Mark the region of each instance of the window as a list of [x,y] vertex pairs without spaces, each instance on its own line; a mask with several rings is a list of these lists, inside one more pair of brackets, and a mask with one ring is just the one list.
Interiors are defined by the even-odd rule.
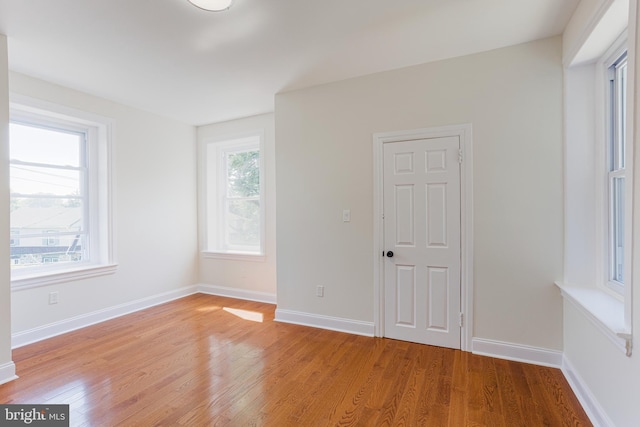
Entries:
[[[564,77],[565,133],[565,281],[558,284],[564,298],[609,339],[612,344],[628,356],[632,353],[633,322],[632,317],[633,305],[630,282],[633,254],[631,229],[633,198],[634,149],[631,117],[635,117],[632,94],[634,82],[631,75],[627,82],[627,25],[629,16],[626,8],[600,8],[591,19],[588,30],[573,40],[569,37],[564,59],[566,66]],[[629,50],[628,63],[634,63],[635,51]],[[586,336],[577,340],[584,341]]]
[[19,245],[20,242],[19,237],[19,230],[11,229],[10,232],[10,246],[15,246]]
[[262,136],[258,133],[231,139],[210,141],[203,144],[205,163],[204,167],[206,202],[206,226],[204,252],[211,256],[235,257],[264,255],[264,222],[263,183]]
[[607,161],[608,239],[608,274],[607,281],[608,287],[623,295],[624,289],[625,252],[624,250],[625,236],[625,207],[626,151],[627,77],[627,57],[626,52],[617,57],[609,66],[607,72],[608,91],[607,102]]
[[42,245],[45,246],[56,246],[60,244],[58,236],[61,234],[57,231],[53,230],[48,230],[44,233],[48,235],[43,239]]
[[109,184],[109,125],[107,120],[79,112],[48,104],[43,109],[37,101],[28,100],[23,104],[11,104],[10,137],[10,188],[11,260],[12,282],[13,287],[34,286],[106,273],[113,270]]

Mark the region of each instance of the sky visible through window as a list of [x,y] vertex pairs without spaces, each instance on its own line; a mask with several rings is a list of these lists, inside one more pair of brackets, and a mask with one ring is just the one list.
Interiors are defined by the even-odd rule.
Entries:
[[[45,129],[14,123],[10,124],[10,157],[12,161],[49,164],[59,166],[76,167],[80,166],[80,153],[81,135],[63,132],[57,130]],[[70,195],[78,193],[80,181],[79,171],[53,168],[43,168],[17,164],[12,164],[11,169],[11,193],[32,194]]]

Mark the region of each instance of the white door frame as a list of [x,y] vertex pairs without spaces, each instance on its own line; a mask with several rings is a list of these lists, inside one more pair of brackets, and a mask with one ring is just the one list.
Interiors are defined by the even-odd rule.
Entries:
[[472,124],[461,124],[457,125],[381,133],[373,134],[374,208],[374,335],[378,337],[384,337],[384,259],[382,255],[384,250],[383,195],[383,147],[385,143],[453,136],[459,136],[462,161],[460,170],[461,196],[461,297],[460,305],[463,315],[463,325],[461,331],[461,351],[471,351],[471,343],[473,335],[473,169]]

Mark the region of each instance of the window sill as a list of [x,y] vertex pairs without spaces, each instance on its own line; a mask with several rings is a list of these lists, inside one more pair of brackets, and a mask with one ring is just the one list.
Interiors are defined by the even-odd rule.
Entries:
[[266,258],[264,254],[254,254],[235,252],[218,252],[202,251],[201,254],[204,259],[210,259],[233,260],[239,261],[260,262],[265,262]]
[[113,274],[117,269],[117,264],[108,264],[110,265],[90,266],[86,266],[73,269],[63,270],[52,272],[26,275],[11,280],[11,287],[13,291],[21,290],[56,284],[66,282],[90,278],[104,275]]
[[568,285],[561,282],[554,283],[560,288],[562,296],[573,305],[586,317],[618,348],[628,356],[631,356],[632,346],[632,338],[631,331],[625,326],[624,315],[624,303],[603,291],[595,289],[582,288]]

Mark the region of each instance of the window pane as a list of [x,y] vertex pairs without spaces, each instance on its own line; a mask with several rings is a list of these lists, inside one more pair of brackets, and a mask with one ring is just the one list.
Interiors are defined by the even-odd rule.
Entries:
[[76,133],[65,132],[58,130],[35,127],[18,123],[10,123],[10,149],[11,159],[19,161],[77,167],[82,166],[81,157],[81,146],[84,139],[82,134]]
[[616,101],[615,113],[616,117],[615,124],[616,128],[614,146],[614,153],[615,151],[613,170],[623,169],[625,167],[626,141],[626,102],[627,74],[627,63],[625,59],[617,65],[615,69],[616,93],[615,97]]
[[250,197],[259,196],[260,192],[260,187],[259,150],[249,151],[227,153],[227,197],[231,198],[238,197]]
[[73,199],[23,198],[19,199],[13,198],[10,215],[11,229],[11,245],[10,252],[12,269],[37,266],[52,263],[71,263],[86,260],[86,238],[83,230],[81,201]]
[[10,190],[12,194],[31,195],[54,195],[59,196],[80,195],[81,171],[75,170],[69,170],[17,164],[10,164]]
[[86,199],[85,172],[81,169],[84,165],[84,134],[69,132],[17,123],[10,123],[10,188],[11,264],[13,270],[58,263],[63,264],[80,262],[88,259],[86,227],[84,223],[84,216]]
[[260,244],[260,204],[259,200],[228,200],[226,228],[227,243],[229,247],[248,247],[259,248]]
[[86,238],[84,234],[70,235],[58,235],[51,231],[50,236],[42,237],[20,237],[18,244],[12,245],[10,249],[11,261],[11,266],[13,270],[29,267],[40,266],[56,263],[66,263],[70,264],[80,262],[87,259],[85,254],[86,244]]
[[51,232],[80,232],[83,228],[83,209],[81,200],[71,199],[27,198],[11,198],[11,205],[10,220],[12,233],[18,234],[22,236],[27,235],[38,235]]
[[262,173],[261,138],[257,134],[229,140],[211,142],[207,146],[206,202],[207,214],[206,240],[205,245],[208,251],[222,253],[261,254],[263,245],[263,203],[261,198],[262,186],[261,177]]
[[612,196],[611,228],[611,255],[612,261],[611,270],[611,279],[620,283],[624,283],[624,218],[624,191],[625,182],[624,178],[617,177],[613,179],[611,192]]

